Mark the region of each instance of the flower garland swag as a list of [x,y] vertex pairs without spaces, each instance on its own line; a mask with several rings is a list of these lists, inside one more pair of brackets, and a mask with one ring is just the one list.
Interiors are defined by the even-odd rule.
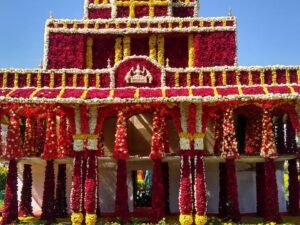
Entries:
[[162,162],[161,157],[162,159],[164,148],[163,150],[164,145],[163,140],[163,130],[162,125],[160,118],[164,115],[160,115],[158,111],[155,111],[153,117],[153,126],[152,137],[151,152],[149,156],[152,159],[153,163],[152,189],[152,196],[151,203],[152,205],[151,222],[156,223],[164,217],[165,213],[165,205],[164,186],[162,170]]
[[24,164],[23,179],[23,185],[21,193],[21,199],[19,211],[19,215],[23,217],[30,216],[34,215],[33,214],[32,210],[32,168],[30,164]]
[[46,137],[44,146],[44,150],[42,156],[43,159],[47,160],[45,174],[44,188],[43,197],[42,209],[41,220],[45,220],[49,223],[55,222],[55,184],[54,165],[54,161],[57,156],[57,147],[56,124],[56,117],[54,113],[47,113],[47,124]]
[[289,193],[289,199],[288,210],[288,214],[292,216],[298,216],[299,214],[299,183],[298,178],[297,163],[297,159],[293,159],[288,161],[289,180],[289,187],[288,185]]
[[21,156],[20,148],[21,150],[20,120],[13,110],[11,110],[10,115],[8,128],[7,135],[7,143],[4,149],[3,153],[3,157],[7,160],[9,160],[9,167],[6,184],[5,189],[4,207],[2,213],[2,219],[1,224],[3,225],[12,223],[14,221],[18,220],[18,200],[17,189],[18,191],[17,182],[17,163],[16,158]]
[[264,209],[264,190],[265,186],[264,175],[264,163],[256,163],[256,184],[257,202],[257,215],[263,217]]
[[60,164],[58,167],[58,172],[56,188],[55,208],[55,212],[56,218],[66,218],[68,214],[67,211],[67,207],[66,188],[66,164]]
[[272,117],[270,109],[266,108],[263,112],[262,125],[262,143],[261,154],[265,159],[264,174],[265,178],[264,193],[265,198],[264,205],[264,211],[263,215],[265,220],[268,221],[280,222],[281,218],[279,212],[278,197],[278,193],[276,179],[276,171],[273,159],[277,157],[277,153],[275,143],[272,121]]
[[238,192],[236,172],[235,165],[235,159],[239,157],[237,149],[237,142],[235,136],[235,132],[233,116],[233,108],[227,108],[224,115],[223,134],[223,143],[221,151],[221,156],[226,159],[226,187],[228,196],[227,207],[227,215],[229,219],[235,222],[239,222],[241,218],[240,217],[239,205],[238,198]]
[[97,208],[97,156],[96,158],[97,151],[88,151],[87,154],[88,154],[87,167],[87,174],[85,182],[85,193],[84,204],[86,215],[86,224],[89,225],[95,225],[97,221],[97,216],[96,212]]
[[128,151],[127,128],[127,119],[122,111],[119,111],[118,114],[117,124],[117,128],[115,136],[115,141],[113,157],[117,160],[117,176],[116,191],[115,208],[115,212],[122,222],[124,223],[128,222],[129,217],[128,196],[127,173],[126,161],[128,158]]

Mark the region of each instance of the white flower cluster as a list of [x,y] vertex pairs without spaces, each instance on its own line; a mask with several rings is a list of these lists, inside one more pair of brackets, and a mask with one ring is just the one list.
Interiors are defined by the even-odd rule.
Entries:
[[[185,102],[181,102],[180,105],[180,118],[181,126],[183,133],[187,133],[188,131],[188,104]],[[186,137],[180,137],[180,149],[183,150],[190,150],[190,140]]]

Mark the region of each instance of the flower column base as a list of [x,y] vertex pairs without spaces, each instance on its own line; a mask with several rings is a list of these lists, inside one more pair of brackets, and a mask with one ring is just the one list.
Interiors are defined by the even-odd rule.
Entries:
[[196,215],[195,218],[195,224],[198,225],[205,225],[207,221],[207,216],[200,215]]
[[193,216],[191,215],[186,215],[180,214],[179,220],[181,225],[189,225],[193,224]]
[[87,225],[95,225],[97,222],[97,214],[86,214],[85,220],[86,224]]
[[72,225],[81,225],[83,221],[83,214],[81,213],[72,213],[71,218]]

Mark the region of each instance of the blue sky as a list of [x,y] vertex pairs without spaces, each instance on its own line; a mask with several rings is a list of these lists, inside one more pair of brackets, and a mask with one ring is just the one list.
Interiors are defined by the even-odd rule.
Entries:
[[[228,8],[232,8],[233,14],[238,20],[238,61],[239,65],[272,65],[276,64],[291,65],[300,64],[300,18],[299,14],[300,8],[300,0],[294,0],[283,1],[278,0],[200,0],[200,15],[205,17],[210,16],[224,16],[228,13]],[[0,7],[0,68],[36,68],[39,64],[43,54],[43,37],[45,20],[49,17],[49,11],[52,11],[55,18],[77,18],[79,19],[83,17],[83,0],[29,0],[23,1],[1,0]]]

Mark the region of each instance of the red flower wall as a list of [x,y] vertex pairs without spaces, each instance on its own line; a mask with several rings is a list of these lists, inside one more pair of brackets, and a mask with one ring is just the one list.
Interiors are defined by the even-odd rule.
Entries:
[[85,47],[86,49],[85,39],[84,35],[80,34],[70,34],[50,33],[49,36],[48,64],[48,69],[72,68],[76,68],[83,69],[85,66]]
[[135,37],[131,37],[131,55],[143,55],[148,56],[149,54],[149,40],[148,36],[133,36]]
[[[195,66],[200,67],[219,66],[223,66],[227,65],[230,66],[234,65],[236,56],[236,36],[235,32],[227,31],[222,32],[206,32],[200,33],[195,35],[194,43],[195,53]],[[174,49],[178,51],[178,47]]]
[[171,35],[173,36],[165,36],[165,58],[168,58],[170,67],[187,67],[188,65],[188,37],[186,36],[177,36]]
[[110,37],[106,37],[104,38],[95,38],[93,42],[93,68],[96,69],[107,68],[107,60],[110,59],[110,60],[113,65],[114,59],[114,54],[115,52],[114,48],[115,42],[115,38]]
[[89,9],[88,14],[88,18],[91,19],[96,19],[100,18],[102,19],[106,19],[111,17],[111,8],[103,8],[101,9]]

